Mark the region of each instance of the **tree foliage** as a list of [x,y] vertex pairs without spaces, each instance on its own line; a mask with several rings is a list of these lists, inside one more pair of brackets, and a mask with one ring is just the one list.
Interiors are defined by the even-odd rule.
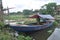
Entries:
[[32,10],[24,9],[23,12],[24,15],[27,15],[32,14],[33,11]]
[[41,13],[45,14],[49,14],[54,15],[54,11],[56,10],[56,5],[57,7],[56,3],[50,3],[43,5],[40,10]]
[[26,36],[21,35],[19,37],[18,35],[18,40],[32,40],[32,37],[28,36],[24,37]]

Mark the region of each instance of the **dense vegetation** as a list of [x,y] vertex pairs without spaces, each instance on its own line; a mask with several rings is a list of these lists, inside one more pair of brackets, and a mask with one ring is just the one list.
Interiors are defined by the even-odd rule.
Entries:
[[32,40],[32,37],[29,36],[25,36],[21,34],[17,37],[19,38],[16,37],[15,38],[13,34],[12,36],[10,32],[9,34],[9,32],[5,30],[5,32],[2,32],[0,29],[0,40]]

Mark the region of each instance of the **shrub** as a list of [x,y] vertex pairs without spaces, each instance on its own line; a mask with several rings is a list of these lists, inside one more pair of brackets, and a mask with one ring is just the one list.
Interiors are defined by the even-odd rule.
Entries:
[[28,36],[24,39],[27,40],[31,40],[33,39],[29,36]]
[[59,25],[58,24],[58,22],[56,21],[52,24],[55,26]]
[[18,38],[18,40],[32,40],[32,38],[30,36],[26,36],[26,37],[22,35],[21,34]]
[[2,22],[0,22],[0,28],[2,31],[3,26],[4,28],[4,23]]
[[2,22],[0,22],[0,26],[2,26],[3,28],[4,24],[3,22]]
[[19,37],[18,35],[18,40],[25,40],[25,36],[21,35]]
[[11,40],[12,37],[9,35],[9,33],[4,34],[4,32],[1,32],[0,35],[0,40]]

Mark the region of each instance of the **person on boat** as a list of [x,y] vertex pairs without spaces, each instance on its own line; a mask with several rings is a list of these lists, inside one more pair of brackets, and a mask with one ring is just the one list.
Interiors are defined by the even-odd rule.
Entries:
[[38,24],[42,24],[47,22],[46,19],[39,17],[37,19],[36,17],[37,23]]
[[40,17],[36,18],[37,22],[37,24],[40,24]]

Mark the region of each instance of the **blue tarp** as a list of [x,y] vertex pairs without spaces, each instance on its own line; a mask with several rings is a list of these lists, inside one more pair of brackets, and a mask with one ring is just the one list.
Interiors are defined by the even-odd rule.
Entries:
[[40,17],[48,19],[53,19],[55,18],[50,15],[39,15]]

